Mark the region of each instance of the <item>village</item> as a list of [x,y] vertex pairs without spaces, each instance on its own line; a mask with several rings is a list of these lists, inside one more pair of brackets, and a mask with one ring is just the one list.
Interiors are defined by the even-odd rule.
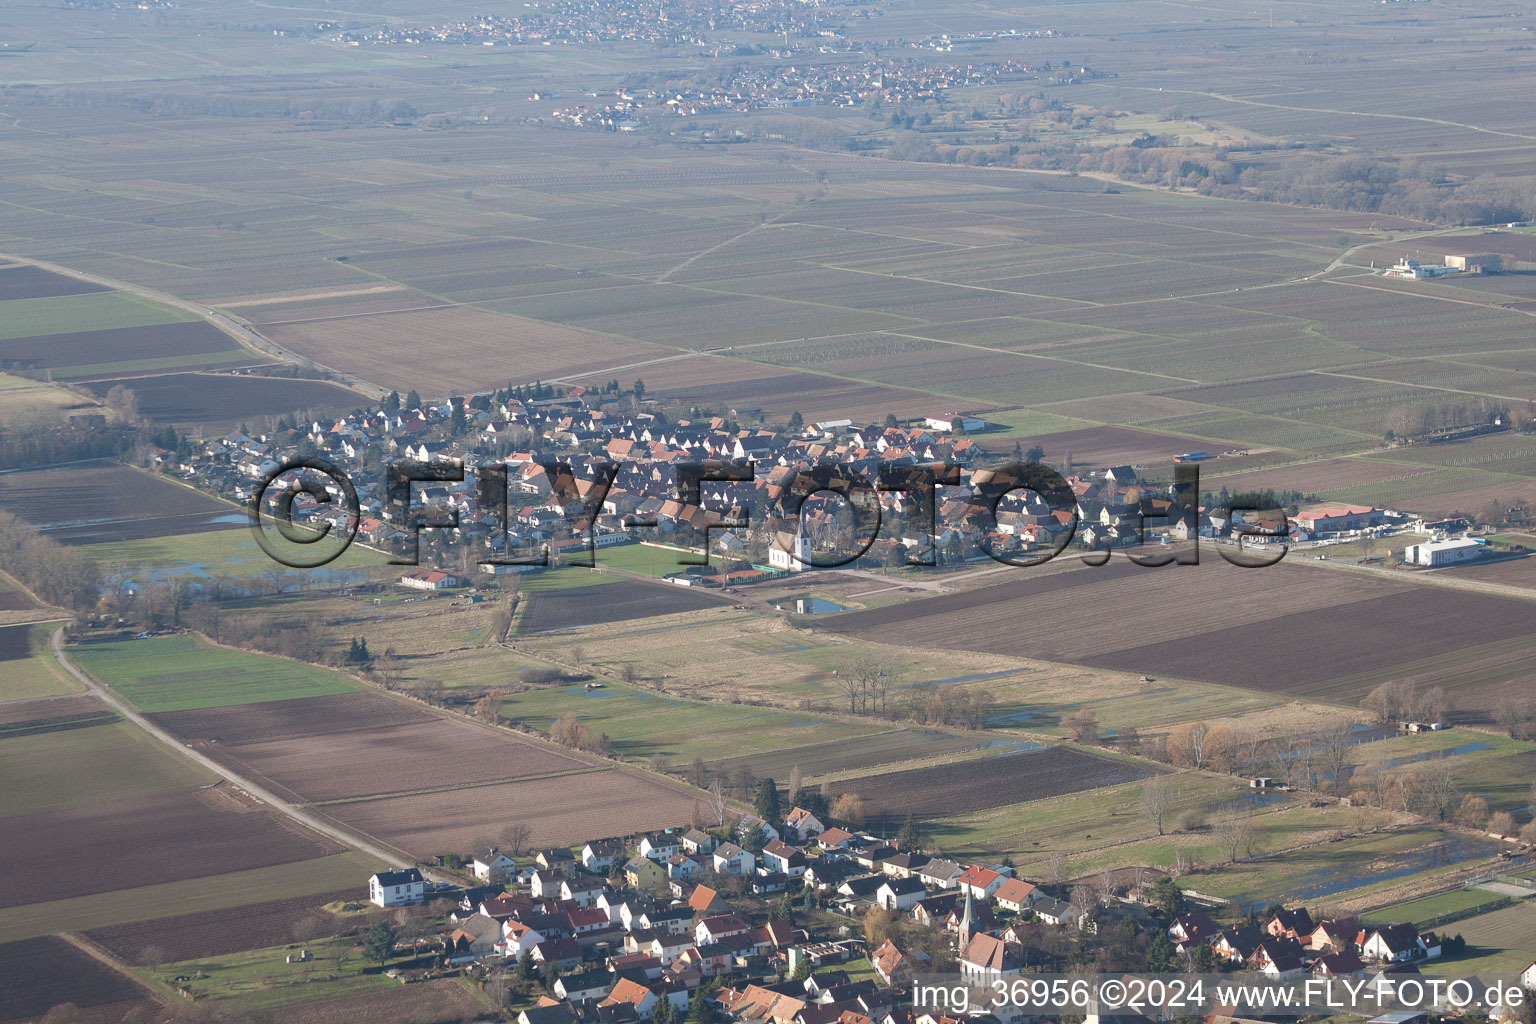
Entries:
[[[357,541],[396,555],[417,549],[438,576],[402,578],[408,588],[435,590],[467,585],[477,574],[498,577],[565,563],[589,565],[594,550],[638,542],[716,560],[672,574],[683,585],[726,587],[765,581],[818,566],[852,564],[872,568],[957,565],[991,558],[1028,565],[1066,547],[1081,551],[1176,549],[1202,541],[1241,548],[1327,550],[1343,542],[1366,546],[1366,558],[1395,536],[1417,541],[1403,549],[1404,566],[1440,569],[1494,554],[1469,517],[1431,518],[1375,506],[1305,503],[1303,496],[1200,494],[1170,479],[1168,467],[1062,467],[1070,498],[1017,488],[992,501],[1004,464],[1038,465],[1043,449],[982,443],[990,426],[982,416],[947,411],[907,422],[859,423],[844,419],[768,427],[756,409],[671,418],[655,403],[646,401],[643,381],[623,390],[616,381],[597,389],[529,385],[433,403],[391,394],[380,409],[300,422],[285,416],[268,435],[237,432],[203,441],[164,436],[150,461],[185,482],[250,506],[259,496],[269,517],[290,506],[294,522],[351,535],[354,514]],[[327,501],[297,490],[300,477],[285,473],[278,488],[266,483],[292,457],[323,457],[347,475],[357,494],[354,513],[336,481],[324,481]],[[709,460],[753,465],[749,481],[702,481],[696,501],[679,488],[677,466]],[[413,462],[466,469],[455,478],[417,483],[407,503],[388,491],[388,468]],[[919,475],[934,466],[949,467],[940,485],[892,484],[904,469]],[[1214,461],[1203,451],[1174,458],[1184,467]]]
[[[1169,878],[1147,874],[1067,887],[1027,881],[1008,864],[963,864],[926,852],[911,820],[894,841],[832,825],[833,815],[799,806],[774,814],[779,791],[766,779],[755,801],[769,816],[745,815],[711,831],[696,826],[526,853],[490,848],[466,858],[448,854],[427,870],[462,875],[465,885],[428,881],[419,867],[378,873],[368,879],[370,901],[385,908],[431,907],[437,934],[374,953],[376,960],[412,955],[400,975],[461,969],[483,977],[512,975],[508,998],[520,1024],[741,1021],[768,1024],[938,1024],[957,1017],[912,1004],[912,982],[922,977],[978,989],[974,1003],[1003,1024],[1049,1017],[997,1007],[982,993],[1019,976],[1078,968],[1107,972],[1247,972],[1270,981],[1367,977],[1390,984],[1419,977],[1421,965],[1458,950],[1461,939],[1422,932],[1409,923],[1316,918],[1304,907],[1237,908],[1183,891]],[[1535,962],[1519,979],[1536,986]],[[1245,1007],[1229,1006],[1223,1012],[1240,1019]],[[1511,1008],[1481,1007],[1497,1017]]]

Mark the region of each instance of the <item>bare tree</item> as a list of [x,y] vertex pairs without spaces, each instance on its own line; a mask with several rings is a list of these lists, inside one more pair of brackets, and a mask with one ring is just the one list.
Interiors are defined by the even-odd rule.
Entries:
[[1327,790],[1334,793],[1342,792],[1353,770],[1351,752],[1353,747],[1354,731],[1352,723],[1343,721],[1318,733],[1316,737],[1317,757]]
[[792,767],[788,778],[787,791],[787,799],[790,805],[794,805],[801,786],[802,775],[800,766],[797,764]]
[[1173,803],[1173,791],[1171,781],[1167,776],[1156,776],[1146,781],[1143,786],[1141,804],[1141,813],[1148,822],[1154,826],[1159,836],[1165,835],[1164,823]]
[[505,847],[514,856],[521,854],[531,838],[532,828],[527,822],[513,822],[503,829],[500,838]]
[[708,791],[711,802],[711,809],[715,818],[717,826],[724,826],[727,808],[727,800],[724,789],[718,776],[711,784]]
[[1228,864],[1235,862],[1239,851],[1248,843],[1252,830],[1251,822],[1237,808],[1233,807],[1227,809],[1218,819],[1214,827],[1214,834],[1226,854]]

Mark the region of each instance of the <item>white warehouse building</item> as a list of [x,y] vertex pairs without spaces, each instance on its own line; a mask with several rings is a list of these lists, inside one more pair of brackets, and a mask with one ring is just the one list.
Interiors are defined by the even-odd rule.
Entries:
[[1478,559],[1487,552],[1483,541],[1467,538],[1451,540],[1428,542],[1406,547],[1404,553],[1404,562],[1411,565],[1434,568],[1464,563]]

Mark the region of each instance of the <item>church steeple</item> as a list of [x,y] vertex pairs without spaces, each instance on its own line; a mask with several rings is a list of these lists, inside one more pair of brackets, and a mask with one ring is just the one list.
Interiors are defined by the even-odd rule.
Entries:
[[972,892],[971,886],[965,885],[965,901],[963,914],[957,934],[957,947],[962,953],[969,944],[974,927]]

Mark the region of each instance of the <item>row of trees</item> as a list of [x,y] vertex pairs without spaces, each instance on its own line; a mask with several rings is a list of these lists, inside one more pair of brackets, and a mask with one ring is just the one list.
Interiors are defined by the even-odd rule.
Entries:
[[[95,607],[101,596],[101,574],[97,564],[78,549],[62,545],[40,534],[30,524],[0,509],[0,564],[45,602],[74,611],[84,611]],[[89,495],[79,495],[79,500],[88,501]]]

